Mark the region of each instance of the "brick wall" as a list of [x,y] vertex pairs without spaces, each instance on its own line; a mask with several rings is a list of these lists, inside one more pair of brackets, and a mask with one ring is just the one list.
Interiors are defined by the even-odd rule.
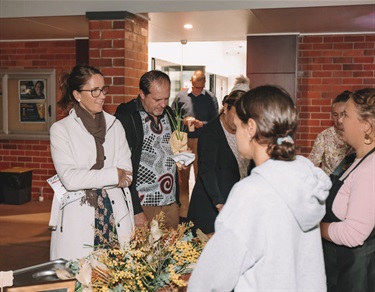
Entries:
[[[61,71],[68,70],[75,65],[75,40],[69,41],[40,41],[0,42],[0,69],[56,69],[56,79],[60,77]],[[44,193],[47,198],[52,198],[52,192],[45,180],[55,174],[50,152],[49,141],[27,140],[0,140],[0,169],[12,167],[27,167],[34,168],[32,184],[32,194],[33,198],[39,197],[40,188],[44,187]],[[58,88],[56,88],[56,97],[59,98],[60,94]],[[56,84],[59,84],[58,79]],[[61,118],[61,113],[58,114]]]
[[[330,108],[331,100],[339,93],[344,90],[355,90],[366,86],[373,87],[375,83],[375,35],[344,35],[342,36],[304,36],[300,38],[298,63],[299,69],[297,104],[300,114],[300,124],[297,136],[298,144],[302,146],[301,153],[305,155],[309,153],[316,135],[331,124]],[[147,21],[137,18],[121,20],[90,20],[90,64],[99,67],[106,76],[106,82],[111,85],[111,93],[106,101],[105,110],[112,114],[119,103],[129,100],[138,94],[138,79],[147,69]],[[66,41],[4,42],[0,42],[0,69],[9,69],[54,68],[58,79],[62,70],[70,70],[75,64],[75,41]],[[25,140],[0,140],[0,169],[17,166],[34,168],[32,191],[33,198],[37,198],[41,186],[47,198],[52,198],[52,191],[44,181],[55,173],[50,154],[49,141]],[[56,95],[59,99],[60,93],[57,87]],[[64,117],[60,111],[57,118]]]
[[301,153],[307,155],[310,151],[317,134],[333,124],[331,116],[331,101],[340,93],[345,90],[349,90],[353,91],[362,88],[375,86],[375,35],[327,35],[323,36],[301,36],[299,43],[298,72],[297,106],[299,111],[299,127],[297,135],[298,144],[301,145]]
[[[139,77],[148,70],[148,21],[137,17],[133,19],[113,20],[89,20],[89,60],[90,64],[100,69],[105,76],[106,83],[110,85],[110,94],[107,98],[104,108],[108,113],[113,113],[119,104],[135,97],[138,93],[138,87]],[[69,71],[76,65],[76,41],[41,41],[19,42],[0,42],[0,69],[56,69],[56,84],[59,84],[59,79],[62,71]],[[56,173],[52,162],[49,141],[27,140],[0,140],[0,169],[18,166],[34,168],[32,184],[32,196],[35,200],[39,195],[41,186],[44,188],[44,194],[46,198],[52,198],[53,192],[46,182],[47,179]],[[58,109],[57,119],[63,118],[64,114]],[[60,97],[60,90],[56,88],[57,101]]]
[[104,110],[113,114],[120,103],[126,102],[136,97],[139,91],[139,78],[148,70],[148,22],[141,18],[135,17],[133,18],[126,18],[122,20],[114,19],[116,20],[89,20],[89,54],[90,64],[100,69],[104,76],[106,84],[110,84],[110,94],[107,96]]

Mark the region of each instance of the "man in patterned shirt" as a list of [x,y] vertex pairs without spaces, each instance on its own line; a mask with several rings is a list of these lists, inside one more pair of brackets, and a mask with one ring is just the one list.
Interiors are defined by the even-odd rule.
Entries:
[[175,118],[173,112],[168,105],[170,93],[170,80],[168,75],[158,70],[153,70],[144,74],[140,80],[140,91],[137,98],[127,103],[120,104],[116,111],[115,115],[121,122],[125,129],[127,141],[132,152],[133,181],[129,188],[132,195],[136,226],[141,226],[149,222],[162,211],[165,215],[165,219],[164,223],[167,228],[171,227],[176,228],[179,222],[178,207],[178,183],[176,165],[172,158],[173,154],[169,141],[173,131],[171,119]]
[[318,135],[315,141],[311,152],[308,157],[313,162],[315,166],[321,167],[324,172],[328,175],[332,174],[336,168],[345,157],[351,150],[351,147],[342,140],[343,125],[339,122],[339,118],[344,114],[345,104],[349,97],[350,91],[344,91],[335,98],[332,103],[332,113],[334,125],[326,129],[319,134]]

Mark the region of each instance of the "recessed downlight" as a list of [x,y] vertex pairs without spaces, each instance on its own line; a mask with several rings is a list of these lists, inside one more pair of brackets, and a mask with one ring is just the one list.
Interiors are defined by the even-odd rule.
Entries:
[[188,24],[188,23],[184,25],[184,28],[187,29],[192,29],[193,27],[193,25],[192,24]]

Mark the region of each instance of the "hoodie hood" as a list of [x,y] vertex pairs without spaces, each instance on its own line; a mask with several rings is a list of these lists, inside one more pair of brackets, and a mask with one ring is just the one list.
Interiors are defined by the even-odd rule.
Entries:
[[303,231],[307,231],[317,226],[325,214],[325,201],[329,193],[331,186],[331,182],[328,176],[320,168],[316,167],[306,158],[298,155],[294,161],[279,161],[271,159],[253,169],[252,174],[260,175],[275,191],[283,200],[286,204]]

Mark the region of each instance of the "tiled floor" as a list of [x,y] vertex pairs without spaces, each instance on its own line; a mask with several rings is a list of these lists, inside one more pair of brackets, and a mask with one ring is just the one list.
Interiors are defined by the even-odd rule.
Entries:
[[0,204],[0,271],[14,270],[35,265],[49,261],[49,255],[50,233],[48,229],[48,223],[50,214],[51,200],[46,200],[42,202],[36,201],[32,201],[19,205],[14,205]]

